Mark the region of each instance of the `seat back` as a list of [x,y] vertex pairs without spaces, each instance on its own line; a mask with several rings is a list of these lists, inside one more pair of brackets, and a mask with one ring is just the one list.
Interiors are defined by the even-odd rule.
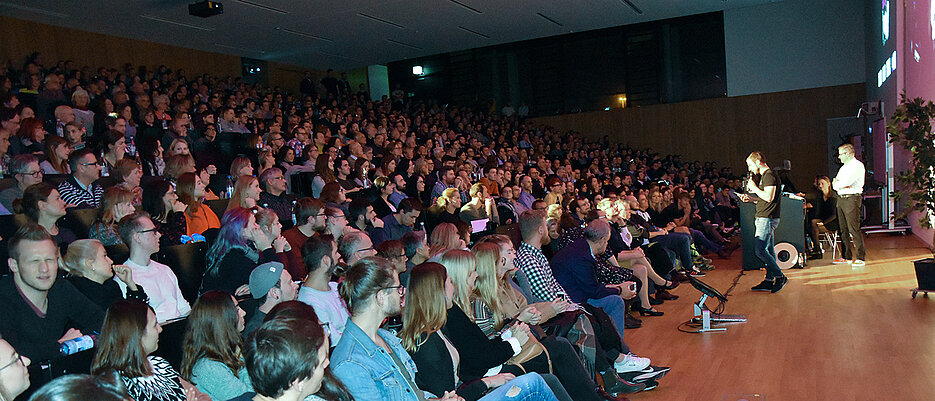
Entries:
[[105,250],[109,258],[116,264],[121,264],[125,263],[129,256],[129,251],[128,246],[122,243],[118,244],[109,246],[105,246]]
[[71,230],[80,238],[89,238],[89,230],[96,220],[99,212],[99,208],[87,209],[69,208],[59,224],[63,227],[69,228]]
[[186,244],[171,246],[161,250],[156,256],[157,261],[170,267],[176,275],[178,279],[180,289],[184,298],[190,302],[194,302],[197,298],[203,275],[206,267],[205,258],[208,248],[206,243],[202,242],[195,242]]
[[208,206],[215,214],[219,220],[224,217],[223,216],[227,208],[230,199],[216,199],[214,200],[210,200],[204,201],[204,204]]

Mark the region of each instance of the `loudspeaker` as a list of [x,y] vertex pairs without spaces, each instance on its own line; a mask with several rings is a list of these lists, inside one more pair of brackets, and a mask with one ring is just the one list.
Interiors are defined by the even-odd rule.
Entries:
[[[794,195],[784,193],[780,202],[780,223],[774,232],[774,242],[777,259],[780,268],[787,268],[804,263],[801,257],[806,251],[805,244],[805,229],[804,200]],[[740,218],[742,239],[743,257],[742,266],[744,270],[757,270],[765,266],[755,255],[755,248],[756,244],[754,219],[755,215],[755,203],[740,203]]]

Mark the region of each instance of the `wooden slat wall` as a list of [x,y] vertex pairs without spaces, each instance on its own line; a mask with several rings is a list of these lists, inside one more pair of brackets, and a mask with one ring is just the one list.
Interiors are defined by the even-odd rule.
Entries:
[[802,90],[621,109],[535,118],[535,122],[555,127],[561,130],[575,130],[596,139],[608,134],[612,142],[622,142],[638,148],[650,147],[662,154],[681,154],[684,160],[716,161],[720,166],[732,166],[735,172],[745,172],[744,158],[753,150],[762,150],[771,166],[776,166],[781,160],[788,159],[792,164],[792,178],[800,190],[809,188],[812,177],[817,173],[827,174],[827,148],[826,119],[855,115],[865,96],[865,87],[862,83]]

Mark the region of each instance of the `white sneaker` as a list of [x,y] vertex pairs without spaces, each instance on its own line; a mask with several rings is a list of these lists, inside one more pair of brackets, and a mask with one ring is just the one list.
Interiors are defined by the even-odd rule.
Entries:
[[858,259],[856,259],[851,263],[852,267],[862,267],[866,265],[866,262],[862,260]]
[[640,371],[648,367],[651,362],[649,358],[638,357],[638,356],[631,354],[627,354],[622,362],[615,362],[614,367],[617,373],[623,373],[636,371]]

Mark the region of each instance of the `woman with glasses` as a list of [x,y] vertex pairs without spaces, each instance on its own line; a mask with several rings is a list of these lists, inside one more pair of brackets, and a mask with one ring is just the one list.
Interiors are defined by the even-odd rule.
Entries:
[[187,223],[185,213],[186,205],[178,200],[175,188],[170,182],[164,179],[156,179],[146,185],[143,191],[142,200],[142,209],[149,213],[158,232],[162,235],[160,239],[160,247],[164,249],[170,246],[181,244],[181,236],[187,233]]
[[97,220],[89,229],[89,237],[99,241],[105,246],[111,246],[123,243],[117,232],[117,223],[124,217],[134,212],[135,208],[132,203],[135,197],[133,193],[115,185],[105,190]]
[[132,400],[137,401],[177,401],[210,400],[187,381],[181,378],[176,370],[163,358],[152,355],[159,347],[159,334],[163,331],[152,308],[145,303],[135,300],[126,300],[117,302],[108,309],[101,332],[96,341],[97,352],[92,363],[91,370],[92,374],[116,374],[124,383]]
[[266,262],[277,261],[276,251],[273,245],[275,241],[279,247],[286,242],[281,236],[274,241],[269,239],[259,226],[252,210],[243,208],[234,208],[223,215],[218,236],[206,255],[207,264],[202,283],[201,291],[220,290],[236,295],[246,294],[249,290],[248,281],[250,274],[256,266]]
[[148,303],[148,298],[143,288],[134,282],[130,268],[123,265],[114,265],[100,241],[92,239],[82,239],[71,243],[66,254],[63,259],[63,264],[68,274],[68,279],[79,291],[104,310],[110,307],[115,302],[125,298],[115,278],[119,279],[127,287],[126,299],[135,299]]
[[251,381],[244,364],[242,352],[243,344],[242,334],[245,323],[245,312],[238,305],[234,297],[228,293],[221,291],[210,291],[201,295],[194,305],[188,319],[188,325],[183,344],[184,355],[181,364],[180,373],[183,378],[189,381],[214,401],[226,401],[246,393],[253,393]]
[[24,392],[29,388],[30,382],[29,373],[27,369],[31,362],[29,358],[22,356],[6,341],[0,338],[0,401],[13,401],[16,397]]
[[50,184],[42,181],[27,188],[18,202],[14,202],[15,212],[25,214],[28,220],[41,226],[47,230],[63,253],[69,244],[77,240],[78,236],[68,228],[58,226],[57,221],[66,215],[66,203],[61,197],[58,191]]

